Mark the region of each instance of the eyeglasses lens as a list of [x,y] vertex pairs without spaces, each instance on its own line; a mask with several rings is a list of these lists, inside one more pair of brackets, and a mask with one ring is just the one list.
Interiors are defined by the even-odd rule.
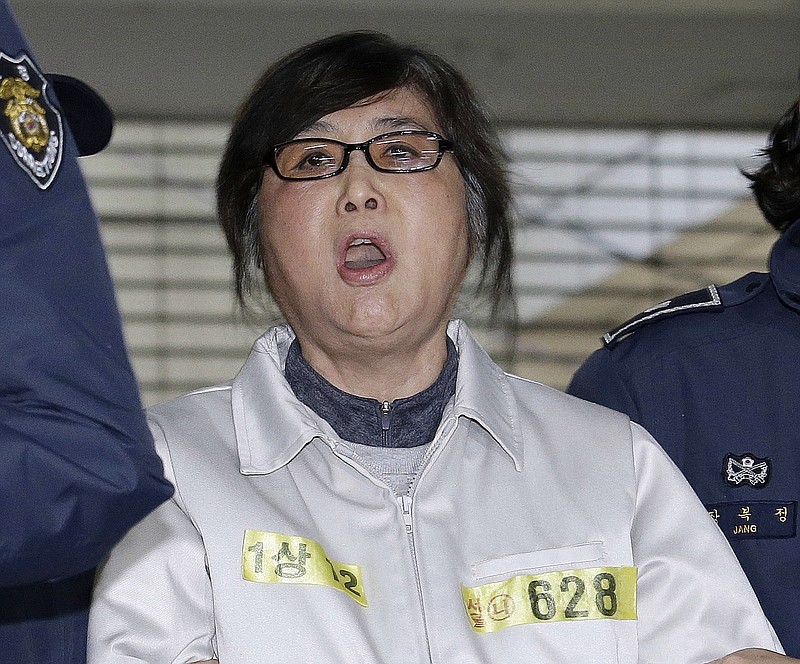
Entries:
[[285,177],[301,179],[323,177],[335,172],[339,167],[344,157],[345,149],[343,145],[322,140],[304,140],[300,139],[282,146],[275,154],[275,163],[279,173]]
[[400,172],[421,170],[429,168],[436,163],[440,153],[439,143],[436,138],[425,134],[405,134],[386,137],[375,141],[369,145],[370,156],[375,164],[381,169]]

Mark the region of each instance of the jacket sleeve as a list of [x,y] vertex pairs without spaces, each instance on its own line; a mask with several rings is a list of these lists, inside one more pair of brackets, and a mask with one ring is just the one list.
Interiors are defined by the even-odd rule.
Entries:
[[[37,185],[10,147],[4,133],[0,148],[0,458],[0,586],[22,584],[75,574],[94,567],[130,526],[170,495],[141,409],[137,385],[126,354],[119,316],[95,217],[77,162],[76,148],[64,122],[64,142],[49,186]],[[0,2],[0,50],[13,56],[31,54],[4,0]]]
[[[133,662],[187,664],[214,658],[215,633],[211,582],[206,567],[205,551],[202,538],[184,509],[178,491],[173,498],[159,507],[128,532],[98,571],[90,609],[87,664],[129,664]],[[174,479],[165,442],[158,428],[154,426],[156,443],[164,459],[167,476]]]
[[581,398],[627,414],[632,420],[637,421],[639,414],[638,409],[624,382],[619,376],[614,365],[612,354],[607,348],[601,348],[593,353],[575,373],[567,389],[568,393]]
[[781,647],[728,543],[677,468],[643,428],[632,423],[635,470],[637,483],[636,503],[631,536],[635,564],[638,568],[638,602],[639,662],[676,661],[675,657],[683,662],[702,664],[744,648],[762,648],[783,653]]

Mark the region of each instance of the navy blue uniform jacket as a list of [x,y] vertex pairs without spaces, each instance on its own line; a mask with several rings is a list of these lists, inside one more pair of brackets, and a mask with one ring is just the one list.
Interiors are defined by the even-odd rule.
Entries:
[[[41,74],[5,0],[0,0],[0,248],[0,662],[70,663],[84,661],[86,613],[92,570],[127,529],[171,494],[142,413],[137,387],[124,347],[119,317],[94,214],[77,163],[75,145],[51,88],[42,85]],[[42,149],[25,138],[33,135],[45,117],[50,142]],[[39,92],[31,97],[17,94],[25,82]]]
[[800,220],[784,232],[772,250],[769,274],[751,273],[730,284],[681,296],[644,312],[605,337],[606,346],[595,352],[577,372],[568,390],[576,395],[621,411],[648,429],[677,463],[728,538],[788,654],[800,658],[800,542],[797,537],[797,502],[800,497],[800,424],[796,418],[800,391]]

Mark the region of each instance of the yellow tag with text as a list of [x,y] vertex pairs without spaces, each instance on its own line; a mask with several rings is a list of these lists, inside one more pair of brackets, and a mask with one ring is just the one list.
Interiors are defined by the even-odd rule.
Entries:
[[472,628],[479,633],[489,633],[514,625],[581,620],[598,620],[602,619],[633,620],[637,618],[636,605],[637,567],[601,567],[516,576],[507,580],[475,587],[462,587],[462,596]]
[[262,583],[290,583],[324,585],[344,592],[362,606],[368,606],[362,583],[361,566],[340,563],[329,558],[320,544],[310,539],[302,537],[247,529],[245,532],[242,555],[242,575],[245,580]]

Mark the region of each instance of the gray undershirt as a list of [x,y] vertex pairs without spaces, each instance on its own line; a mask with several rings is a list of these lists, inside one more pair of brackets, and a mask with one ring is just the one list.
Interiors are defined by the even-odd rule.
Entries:
[[431,443],[405,448],[393,448],[362,445],[343,440],[344,454],[358,463],[367,470],[375,477],[385,482],[397,496],[407,495],[415,478],[422,467],[425,456]]

